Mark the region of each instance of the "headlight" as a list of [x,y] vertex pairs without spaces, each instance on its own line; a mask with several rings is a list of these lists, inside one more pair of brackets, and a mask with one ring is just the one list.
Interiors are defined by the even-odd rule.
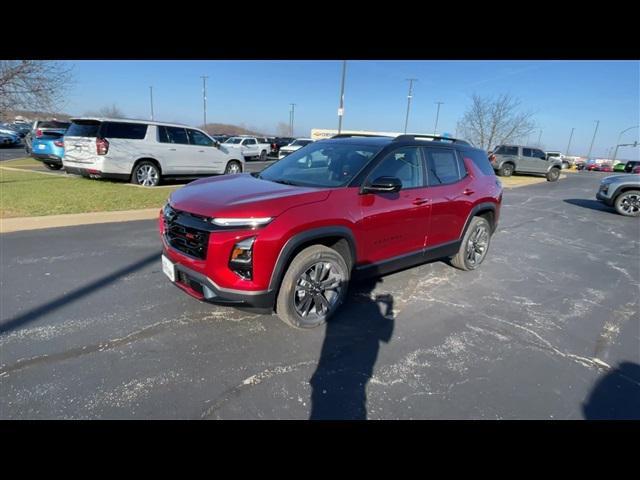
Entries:
[[216,225],[226,227],[248,227],[253,228],[265,225],[269,223],[274,217],[262,217],[260,218],[215,218],[211,219],[211,222]]

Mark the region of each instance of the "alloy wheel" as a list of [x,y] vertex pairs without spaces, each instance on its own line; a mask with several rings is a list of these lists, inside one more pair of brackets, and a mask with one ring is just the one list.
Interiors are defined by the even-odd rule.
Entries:
[[640,195],[634,193],[630,193],[622,196],[620,202],[619,201],[620,208],[626,215],[635,216],[640,213]]
[[297,280],[294,293],[294,304],[296,311],[302,318],[313,319],[326,316],[338,303],[343,293],[343,286],[344,280],[337,267],[330,262],[322,261],[314,264],[303,273]]
[[151,165],[147,165],[145,164],[138,168],[136,172],[136,179],[139,185],[146,186],[154,186],[158,184],[159,178],[158,171]]
[[469,238],[467,244],[467,262],[473,267],[481,263],[487,251],[489,240],[489,233],[485,225],[478,225]]

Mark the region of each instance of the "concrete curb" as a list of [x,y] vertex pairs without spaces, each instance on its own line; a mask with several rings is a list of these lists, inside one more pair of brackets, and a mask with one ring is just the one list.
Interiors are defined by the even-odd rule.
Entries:
[[8,218],[0,219],[0,233],[6,233],[22,231],[73,226],[94,224],[109,223],[156,219],[159,215],[160,208],[147,209],[120,211],[84,213],[28,217]]

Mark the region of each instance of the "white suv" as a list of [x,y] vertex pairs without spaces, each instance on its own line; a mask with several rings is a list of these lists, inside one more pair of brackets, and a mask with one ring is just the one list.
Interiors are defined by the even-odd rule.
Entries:
[[62,161],[65,171],[95,178],[110,178],[128,180],[135,184],[146,186],[157,186],[162,178],[186,178],[216,174],[230,174],[241,173],[244,169],[244,160],[242,156],[230,151],[201,130],[177,124],[138,120],[86,117],[72,119],[71,124],[64,137],[65,154]]

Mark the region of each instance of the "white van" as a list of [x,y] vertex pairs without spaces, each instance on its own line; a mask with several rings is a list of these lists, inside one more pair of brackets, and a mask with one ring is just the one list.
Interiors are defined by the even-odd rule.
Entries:
[[182,125],[140,120],[102,118],[98,117],[71,118],[71,124],[64,137],[64,149],[63,166],[67,172],[95,178],[108,178],[128,180],[135,184],[146,186],[157,186],[162,178],[187,178],[217,174],[234,174],[244,172],[244,160],[242,156],[227,149],[204,132],[198,129]]

